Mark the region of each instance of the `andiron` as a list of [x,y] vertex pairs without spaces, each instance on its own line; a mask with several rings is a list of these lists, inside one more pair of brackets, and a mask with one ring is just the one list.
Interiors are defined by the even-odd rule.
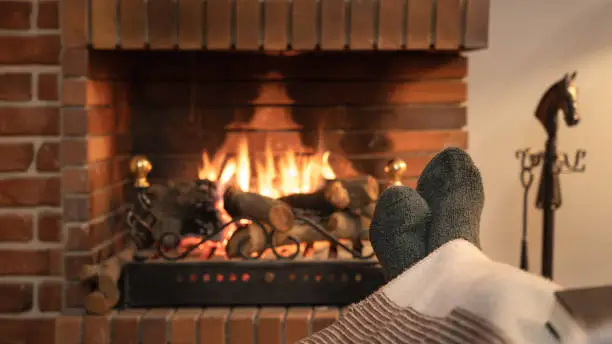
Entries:
[[529,148],[517,151],[515,157],[521,161],[520,179],[524,190],[520,268],[526,271],[528,270],[527,216],[529,191],[534,179],[534,169],[541,165],[542,169],[538,191],[536,207],[543,210],[542,247],[542,276],[552,279],[553,275],[554,241],[554,218],[555,212],[561,205],[561,191],[559,175],[563,173],[579,173],[585,171],[584,160],[587,152],[583,150],[577,150],[572,157],[568,153],[557,153],[558,112],[562,111],[567,127],[573,127],[581,121],[576,109],[577,94],[575,84],[576,72],[567,75],[548,88],[539,103],[535,115],[546,130],[547,136],[544,152],[532,153]]

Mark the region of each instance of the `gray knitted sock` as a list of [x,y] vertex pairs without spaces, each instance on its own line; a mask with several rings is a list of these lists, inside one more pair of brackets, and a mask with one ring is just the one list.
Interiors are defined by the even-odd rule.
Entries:
[[388,279],[392,279],[422,259],[428,254],[426,244],[426,224],[430,215],[429,208],[423,198],[413,189],[403,186],[392,186],[384,191],[378,200],[370,228],[370,240],[380,263],[383,268]]
[[429,254],[444,244],[455,239],[462,238],[480,247],[479,236],[479,228],[484,199],[482,179],[479,171],[467,153],[457,148],[448,148],[436,155],[425,168],[418,181],[417,190],[430,207],[432,215],[428,225],[427,250]]

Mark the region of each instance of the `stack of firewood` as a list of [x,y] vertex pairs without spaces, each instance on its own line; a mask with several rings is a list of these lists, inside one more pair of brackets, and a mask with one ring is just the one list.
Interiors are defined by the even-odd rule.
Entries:
[[[379,195],[379,186],[376,180],[370,176],[347,179],[328,181],[324,187],[312,193],[295,194],[275,199],[251,192],[244,192],[230,188],[224,195],[225,208],[232,217],[246,216],[254,218],[264,225],[264,230],[269,233],[274,227],[273,245],[283,245],[290,244],[292,238],[304,243],[310,243],[321,240],[326,240],[326,236],[315,230],[310,225],[301,223],[295,219],[296,209],[312,211],[321,221],[320,225],[332,236],[337,239],[348,239],[353,243],[353,247],[359,247],[362,239],[368,239],[368,231],[374,209],[375,202]],[[247,244],[239,248],[245,253],[261,251],[265,246],[265,233],[256,223],[252,223],[244,230],[233,238],[228,245],[228,252],[230,256],[237,255],[236,245],[232,245],[232,241],[238,242],[246,240]]]
[[117,305],[121,296],[118,283],[120,277],[122,266],[126,263],[132,261],[135,250],[131,247],[98,264],[93,265],[87,264],[82,266],[79,278],[88,292],[85,299],[85,308],[88,313],[93,314],[106,314]]

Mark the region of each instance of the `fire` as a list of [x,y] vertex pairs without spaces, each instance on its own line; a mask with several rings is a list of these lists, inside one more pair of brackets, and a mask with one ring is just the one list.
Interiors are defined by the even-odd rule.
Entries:
[[[277,198],[291,194],[312,192],[321,187],[326,180],[336,179],[335,174],[329,163],[329,152],[318,152],[308,156],[298,155],[291,149],[278,156],[274,156],[269,139],[265,143],[265,148],[262,156],[250,155],[247,138],[243,136],[239,141],[237,155],[228,158],[226,152],[217,152],[212,160],[207,152],[203,152],[201,165],[198,169],[198,178],[217,182],[217,190],[220,197],[216,207],[219,211],[223,223],[227,223],[232,220],[231,216],[224,211],[223,194],[228,186],[232,185],[246,192],[255,192],[273,198]],[[240,226],[248,224],[241,221],[241,223],[227,226],[222,235],[222,241],[215,246],[216,252],[220,254],[225,254],[225,248],[229,239]],[[211,251],[211,245],[205,245],[198,248],[198,252],[204,257]],[[180,247],[184,249],[194,244],[188,241],[182,241]]]
[[255,192],[269,197],[276,198],[291,194],[312,192],[321,187],[325,180],[335,179],[335,175],[329,163],[329,152],[320,152],[307,156],[298,155],[292,150],[288,150],[278,157],[274,156],[269,139],[266,143],[262,158],[250,154],[246,137],[242,137],[239,142],[238,151],[235,158],[228,158],[225,152],[217,153],[212,160],[207,152],[202,153],[202,164],[198,171],[198,178],[217,182],[218,191],[222,193],[228,185],[233,184],[241,190],[247,192]]

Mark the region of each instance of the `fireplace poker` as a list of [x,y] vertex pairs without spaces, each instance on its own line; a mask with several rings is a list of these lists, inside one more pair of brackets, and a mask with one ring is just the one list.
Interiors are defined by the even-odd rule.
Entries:
[[529,271],[528,246],[528,237],[527,233],[528,225],[528,198],[530,189],[533,183],[534,177],[533,169],[539,166],[541,154],[531,154],[529,148],[516,151],[516,158],[521,161],[520,181],[523,188],[523,207],[522,222],[521,245],[520,264],[520,268],[525,271]]

